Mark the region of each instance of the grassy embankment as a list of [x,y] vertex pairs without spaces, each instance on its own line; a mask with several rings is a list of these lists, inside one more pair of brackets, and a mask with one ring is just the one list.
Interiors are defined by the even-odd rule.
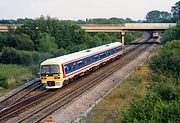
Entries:
[[21,85],[26,82],[30,79],[33,78],[32,72],[32,68],[31,67],[27,67],[19,65],[13,65],[7,64],[9,65],[4,64],[0,64],[0,84],[6,88],[0,88],[0,96],[1,96],[6,92],[11,90]]
[[148,81],[149,69],[147,64],[140,66],[137,70],[114,89],[95,106],[90,113],[87,114],[87,117],[84,117],[81,121],[81,123],[96,123],[109,122],[107,121],[114,122],[120,122],[122,113],[122,111],[128,107],[133,101],[134,100],[142,99],[146,94],[147,92]]

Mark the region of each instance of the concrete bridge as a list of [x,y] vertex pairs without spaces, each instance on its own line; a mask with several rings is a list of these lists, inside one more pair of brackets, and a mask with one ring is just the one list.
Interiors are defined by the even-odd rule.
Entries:
[[124,24],[84,24],[80,25],[82,29],[83,29],[87,32],[120,32],[121,34],[121,39],[123,47],[124,45],[124,40],[125,32],[132,31],[163,31],[172,27],[175,27],[176,25],[176,23],[126,23]]
[[176,25],[176,23],[126,23],[124,24],[84,24],[80,25],[82,29],[83,29],[87,32],[121,32],[125,31],[123,32],[130,31],[163,31],[169,28],[177,26]]

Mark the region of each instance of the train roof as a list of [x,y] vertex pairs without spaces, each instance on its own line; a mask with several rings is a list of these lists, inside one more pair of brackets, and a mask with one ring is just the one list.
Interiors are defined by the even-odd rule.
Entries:
[[112,48],[116,46],[120,46],[123,45],[119,42],[116,42],[112,43],[100,46],[93,48],[88,49],[81,51],[73,53],[66,55],[61,56],[59,57],[48,59],[42,62],[41,65],[51,63],[57,63],[55,62],[60,63],[64,63],[75,59],[79,59],[79,58],[87,56],[91,54],[92,54],[105,50]]

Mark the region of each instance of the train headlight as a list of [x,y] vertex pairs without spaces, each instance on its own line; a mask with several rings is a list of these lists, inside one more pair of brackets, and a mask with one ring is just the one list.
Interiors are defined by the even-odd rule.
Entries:
[[59,79],[61,78],[57,76],[55,77],[53,78],[55,79]]
[[41,79],[45,79],[44,80],[48,78],[44,77],[41,77]]

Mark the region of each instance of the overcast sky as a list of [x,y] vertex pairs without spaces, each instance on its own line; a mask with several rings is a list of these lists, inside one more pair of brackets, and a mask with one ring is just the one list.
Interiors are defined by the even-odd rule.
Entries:
[[175,3],[179,1],[180,0],[0,0],[0,19],[7,19],[28,18],[36,18],[41,16],[42,15],[46,16],[48,15],[52,17],[56,17],[59,19],[67,19],[76,20],[80,19],[84,20],[87,18],[107,18],[114,17],[123,18],[127,18],[127,17],[135,20],[144,19],[147,12],[154,10],[166,11],[170,12],[171,8]]

